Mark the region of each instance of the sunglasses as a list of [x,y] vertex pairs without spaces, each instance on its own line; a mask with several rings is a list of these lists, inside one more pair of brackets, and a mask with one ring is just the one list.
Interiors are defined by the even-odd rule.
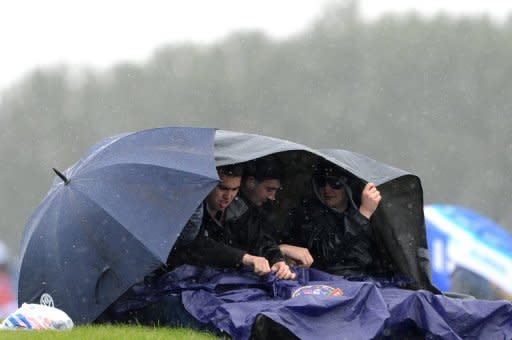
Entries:
[[339,189],[343,188],[345,183],[346,183],[344,179],[335,177],[329,177],[317,176],[316,178],[315,176],[315,181],[318,185],[320,187],[325,187],[327,183],[333,189]]

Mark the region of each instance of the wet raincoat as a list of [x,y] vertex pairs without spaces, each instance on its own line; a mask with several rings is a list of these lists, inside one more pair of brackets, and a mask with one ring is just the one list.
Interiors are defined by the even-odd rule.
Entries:
[[324,205],[317,197],[313,197],[291,212],[289,224],[289,243],[308,248],[314,259],[313,267],[334,274],[346,276],[371,275],[383,271],[377,268],[375,255],[376,245],[374,234],[370,221],[351,205],[343,212],[339,212]]
[[168,264],[169,270],[185,263],[200,266],[208,266],[222,268],[234,268],[242,266],[242,257],[247,253],[252,255],[265,257],[271,265],[284,259],[275,240],[264,232],[267,221],[264,211],[240,193],[225,211],[223,221],[218,221],[210,216],[203,204],[202,221],[196,236],[191,242],[184,242],[179,239],[175,248],[169,256]]

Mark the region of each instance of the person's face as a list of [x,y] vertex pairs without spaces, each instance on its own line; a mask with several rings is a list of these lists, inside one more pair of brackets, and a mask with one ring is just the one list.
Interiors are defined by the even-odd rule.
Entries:
[[280,188],[280,181],[277,179],[267,179],[259,182],[254,179],[251,183],[252,189],[250,189],[251,194],[249,195],[254,204],[260,206],[269,201],[275,201],[277,192]]
[[340,211],[344,211],[346,207],[347,203],[347,197],[344,188],[337,185],[333,187],[329,182],[330,181],[325,181],[320,188],[320,194],[322,199],[328,207],[336,209]]
[[226,209],[233,200],[237,194],[240,187],[241,177],[237,177],[227,176],[223,174],[219,175],[221,181],[212,191],[208,196],[207,200],[209,207],[215,211],[222,211]]

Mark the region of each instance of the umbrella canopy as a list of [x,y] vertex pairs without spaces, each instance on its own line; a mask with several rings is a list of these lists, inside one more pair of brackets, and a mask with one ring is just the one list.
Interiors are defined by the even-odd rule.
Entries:
[[359,183],[361,190],[366,182],[372,182],[377,185],[383,199],[372,219],[382,241],[382,254],[390,257],[391,264],[396,274],[414,281],[417,288],[427,289],[435,292],[439,291],[431,284],[430,271],[423,208],[423,193],[420,178],[408,172],[377,161],[355,152],[336,149],[315,150],[303,145],[285,140],[258,135],[218,130],[215,137],[215,156],[217,165],[234,164],[273,154],[279,156],[285,165],[285,177],[281,199],[281,215],[285,216],[291,207],[298,202],[301,197],[311,193],[311,178],[314,163],[320,158],[330,161],[350,173]]
[[75,164],[64,172],[58,174],[49,192],[28,220],[24,231],[21,254],[22,258],[19,281],[19,302],[39,302],[61,308],[78,324],[91,322],[126,290],[165,262],[181,230],[198,205],[218,182],[213,153],[213,142],[215,130],[192,128],[161,128],[114,136],[95,145]]

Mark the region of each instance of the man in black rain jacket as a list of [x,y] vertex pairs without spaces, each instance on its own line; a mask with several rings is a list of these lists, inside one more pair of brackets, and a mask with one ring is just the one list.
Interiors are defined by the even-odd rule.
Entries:
[[288,225],[289,243],[308,248],[314,259],[313,267],[338,275],[348,276],[371,275],[373,271],[376,251],[376,244],[370,220],[371,216],[376,209],[381,199],[380,193],[372,183],[367,183],[361,193],[361,204],[359,209],[354,202],[348,176],[339,168],[326,161],[322,161],[317,164],[312,182],[315,195],[311,198],[302,202],[302,204],[291,212]]
[[249,200],[243,196],[237,196],[241,184],[242,172],[239,166],[226,166],[217,168],[222,182],[209,194],[199,211],[202,212],[202,222],[200,226],[188,223],[169,258],[168,263],[171,268],[185,263],[202,266],[210,266],[224,268],[232,268],[244,265],[250,266],[256,274],[263,275],[273,271],[279,279],[290,279],[295,277],[286,264],[283,256],[274,240],[264,232],[265,219],[262,211],[251,204]]

